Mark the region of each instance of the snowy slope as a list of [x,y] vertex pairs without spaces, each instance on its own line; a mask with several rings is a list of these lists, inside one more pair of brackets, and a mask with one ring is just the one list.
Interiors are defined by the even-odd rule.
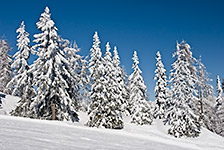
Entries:
[[[111,150],[117,149],[126,150],[178,150],[186,149],[207,150],[224,150],[224,138],[214,134],[204,129],[199,138],[191,139],[183,139],[185,138],[178,139],[166,134],[166,127],[163,126],[161,122],[157,120],[150,126],[138,126],[127,123],[130,118],[125,118],[125,128],[122,130],[113,130],[84,127],[87,117],[85,113],[79,113],[81,119],[79,123],[74,123],[54,121],[38,120],[16,117],[5,115],[0,115],[0,150],[37,150],[43,150],[82,150],[90,149]],[[13,102],[10,102],[10,99],[17,102],[18,98],[7,96],[6,99],[9,105],[5,105],[8,109],[3,111],[8,113],[9,107],[13,109]]]

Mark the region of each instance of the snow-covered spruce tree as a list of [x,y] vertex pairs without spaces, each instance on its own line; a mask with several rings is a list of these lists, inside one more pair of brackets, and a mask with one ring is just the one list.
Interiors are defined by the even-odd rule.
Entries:
[[215,110],[216,118],[216,127],[215,132],[220,135],[223,136],[224,136],[224,102],[223,93],[221,85],[221,82],[219,76],[217,76],[217,88],[218,96],[216,102]]
[[69,68],[69,63],[66,57],[65,53],[62,48],[59,37],[57,33],[57,29],[54,22],[51,18],[50,10],[47,6],[36,24],[41,33],[34,35],[34,43],[38,43],[32,48],[37,49],[37,53],[38,59],[32,64],[31,71],[33,72],[35,85],[37,88],[37,95],[34,99],[31,105],[32,108],[33,118],[44,119],[78,121],[78,116],[75,111],[72,100],[68,92],[69,86],[67,78],[72,78],[72,74]]
[[93,37],[93,45],[90,51],[91,51],[91,57],[89,61],[89,67],[91,83],[90,100],[91,100],[88,111],[89,118],[87,124],[88,126],[93,127],[97,127],[102,126],[106,128],[116,129],[120,129],[123,128],[123,123],[120,109],[119,102],[114,97],[114,89],[116,85],[112,85],[114,84],[112,75],[113,67],[112,69],[113,66],[111,62],[111,53],[109,52],[110,48],[109,49],[109,44],[107,44],[107,49],[105,59],[105,61],[102,57],[100,46],[99,47],[100,41],[97,33],[96,31]]
[[89,66],[88,66],[90,73],[89,77],[90,81],[91,89],[89,94],[91,102],[90,103],[88,110],[88,114],[89,118],[86,124],[88,126],[93,127],[97,127],[102,126],[103,121],[104,117],[104,105],[103,107],[104,102],[106,99],[106,88],[104,82],[105,82],[104,73],[105,75],[104,68],[104,61],[102,57],[102,53],[100,47],[100,42],[97,31],[94,35],[93,38],[93,44],[91,49],[89,50],[91,51],[90,55]]
[[217,124],[216,125],[215,132],[219,135],[223,137],[224,137],[224,104],[222,103],[219,108],[218,108],[216,112],[217,118],[217,123],[216,121]]
[[102,125],[106,128],[118,129],[122,129],[123,128],[122,111],[123,98],[120,92],[120,88],[118,83],[117,80],[116,73],[116,69],[112,62],[112,61],[109,42],[107,42],[106,46],[106,50],[104,59],[105,75],[105,80],[104,84],[106,85],[106,97],[104,109],[105,109],[105,121]]
[[218,75],[217,77],[217,90],[218,96],[216,100],[216,108],[220,107],[218,106],[222,104],[223,98],[223,91],[221,85],[220,77]]
[[29,35],[30,34],[25,31],[25,26],[23,20],[20,27],[21,28],[18,28],[16,32],[19,33],[17,42],[18,50],[19,50],[13,57],[15,58],[13,63],[12,64],[12,68],[14,68],[14,77],[10,82],[8,85],[10,88],[10,84],[14,86],[12,94],[21,97],[20,101],[18,103],[17,107],[11,113],[11,115],[24,117],[28,117],[32,116],[30,109],[30,104],[32,103],[32,99],[36,96],[36,92],[33,86],[33,73],[29,70],[29,66],[27,62],[28,59],[30,55],[30,52],[32,52],[31,48],[29,44],[30,41],[28,37]]
[[151,113],[150,114],[149,104],[146,100],[146,86],[144,83],[144,82],[143,78],[141,74],[142,72],[138,66],[139,62],[138,58],[137,53],[138,52],[134,51],[133,60],[134,62],[132,67],[134,71],[133,72],[129,77],[128,80],[128,86],[130,94],[130,100],[129,100],[131,104],[131,123],[134,123],[140,125],[149,125],[152,123],[153,119],[153,117]]
[[114,71],[113,71],[115,78],[116,82],[117,90],[118,93],[117,93],[119,100],[120,102],[121,100],[121,109],[125,116],[126,115],[130,115],[130,110],[128,108],[129,103],[128,102],[128,91],[126,85],[126,78],[127,74],[126,76],[124,69],[123,70],[120,66],[120,58],[118,54],[118,51],[116,46],[114,46],[113,55],[112,64],[113,62],[114,67]]
[[154,118],[164,119],[165,118],[165,114],[167,105],[167,101],[169,97],[169,90],[167,86],[168,86],[167,82],[166,71],[162,62],[160,53],[159,50],[156,54],[156,61],[157,59],[155,74],[154,80],[158,81],[156,83],[156,84],[154,92],[155,92],[155,104],[154,113],[153,111]]
[[[7,41],[5,41],[7,40],[3,38],[1,39],[0,40],[0,92],[4,92],[6,88],[6,85],[11,81],[12,73],[11,64],[12,60],[10,55],[8,54],[11,49]],[[5,93],[10,94],[11,91],[8,91]]]
[[13,68],[13,72],[14,76],[12,80],[7,84],[7,91],[12,91],[11,93],[12,95],[21,97],[23,94],[23,89],[26,85],[26,83],[22,81],[26,80],[27,76],[26,78],[27,72],[26,72],[29,68],[29,66],[27,62],[28,58],[29,58],[31,49],[29,44],[30,42],[29,37],[29,33],[25,31],[25,26],[24,21],[22,21],[20,26],[16,31],[16,33],[20,34],[17,37],[17,43],[18,51],[13,55],[14,60],[11,66]]
[[177,49],[173,56],[174,57],[176,57],[176,59],[172,65],[171,76],[170,83],[171,81],[171,104],[167,111],[166,122],[168,122],[170,126],[169,130],[168,128],[168,133],[176,137],[180,137],[184,136],[189,137],[195,137],[199,136],[200,132],[200,129],[199,116],[194,113],[195,105],[195,99],[197,99],[196,95],[195,84],[197,81],[196,74],[196,70],[194,66],[193,67],[194,59],[190,50],[190,45],[188,44],[184,41],[180,42],[182,43],[177,43]]
[[201,95],[201,97],[206,98],[211,95],[213,96],[214,92],[213,90],[213,86],[210,84],[209,83],[213,80],[209,78],[209,74],[206,69],[205,65],[202,63],[201,56],[200,56],[199,60],[197,61],[197,65],[198,69],[197,67],[199,82],[198,80],[198,84],[199,86],[201,91],[199,95]]
[[198,106],[197,104],[198,110],[195,112],[200,116],[200,120],[203,122],[203,126],[204,126],[211,131],[214,131],[215,127],[214,120],[215,116],[214,111],[214,103],[215,101],[213,87],[210,83],[212,80],[208,77],[209,75],[207,71],[206,72],[206,68],[202,62],[201,57],[201,55],[199,59],[197,62],[197,69],[198,81],[197,86],[196,86],[199,92],[199,101]]

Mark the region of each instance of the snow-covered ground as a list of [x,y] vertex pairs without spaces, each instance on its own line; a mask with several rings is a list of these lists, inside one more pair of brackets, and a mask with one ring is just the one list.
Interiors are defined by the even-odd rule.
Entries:
[[7,96],[3,103],[3,107],[0,111],[0,150],[49,150],[84,150],[88,149],[107,150],[113,150],[115,149],[124,150],[185,150],[194,149],[199,150],[224,150],[224,138],[212,133],[205,129],[202,130],[202,134],[197,138],[174,138],[166,133],[166,127],[158,120],[154,121],[153,125],[149,126],[139,126],[128,123],[129,118],[125,118],[125,128],[122,130],[112,130],[100,128],[91,128],[84,126],[87,118],[86,113],[79,113],[80,121],[79,123],[74,123],[54,121],[38,120],[26,118],[14,117],[7,115],[14,107],[19,98],[10,96]]

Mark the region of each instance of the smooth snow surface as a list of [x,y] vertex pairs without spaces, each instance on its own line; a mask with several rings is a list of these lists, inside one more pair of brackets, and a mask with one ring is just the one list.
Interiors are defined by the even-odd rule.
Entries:
[[182,139],[175,138],[167,134],[166,127],[164,127],[161,121],[155,120],[151,126],[139,126],[127,123],[131,118],[124,118],[125,125],[123,130],[113,130],[101,128],[92,128],[82,125],[86,123],[87,117],[85,113],[79,113],[80,121],[79,123],[75,123],[54,121],[39,120],[2,115],[4,110],[5,114],[8,114],[9,109],[14,107],[15,102],[19,99],[8,95],[7,95],[4,106],[8,108],[0,109],[0,149],[3,150],[49,150],[85,150],[89,149],[94,150],[116,150],[114,149],[123,150],[189,150],[193,149],[200,150],[224,150],[224,138],[214,134],[204,129],[199,138],[187,138],[189,139],[181,138]]

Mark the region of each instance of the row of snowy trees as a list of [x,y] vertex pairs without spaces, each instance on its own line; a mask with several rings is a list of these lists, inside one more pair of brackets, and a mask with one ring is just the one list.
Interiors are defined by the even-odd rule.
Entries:
[[137,53],[135,50],[133,57],[134,64],[133,65],[133,73],[129,76],[128,80],[128,84],[126,84],[126,75],[124,71],[120,66],[120,60],[116,46],[114,47],[113,54],[113,59],[110,49],[109,41],[106,45],[106,51],[104,57],[103,56],[99,45],[100,41],[96,31],[93,37],[93,45],[91,49],[89,64],[89,68],[90,76],[89,74],[90,83],[91,87],[89,95],[90,101],[88,112],[89,118],[87,125],[91,127],[96,127],[103,126],[106,128],[119,129],[123,128],[123,122],[122,115],[131,115],[131,122],[142,125],[145,124],[152,124],[152,116],[150,112],[148,103],[146,100],[146,87],[142,78],[141,71],[138,66],[139,63]]
[[[156,53],[156,60],[155,81],[156,79],[155,94],[156,97],[154,105],[147,101],[146,88],[139,65],[139,61],[136,50],[134,51],[133,58],[133,72],[129,77],[120,65],[120,60],[116,46],[114,46],[112,55],[109,41],[106,45],[106,50],[103,56],[100,46],[100,41],[97,31],[93,37],[93,44],[90,50],[90,56],[85,58],[78,54],[79,50],[76,43],[72,43],[58,35],[58,30],[55,26],[54,22],[51,18],[50,10],[47,6],[36,24],[40,32],[34,35],[34,45],[30,46],[29,33],[25,31],[25,26],[23,21],[16,32],[18,33],[17,40],[18,51],[13,57],[13,61],[8,54],[10,47],[4,38],[0,42],[0,66],[1,70],[0,75],[0,91],[17,96],[21,97],[16,109],[11,112],[12,115],[39,119],[58,120],[79,121],[77,111],[86,111],[88,114],[88,120],[86,125],[92,127],[98,127],[102,126],[106,128],[117,129],[121,129],[124,127],[123,116],[131,116],[131,122],[140,125],[151,125],[154,119],[159,119],[163,120],[165,124],[169,126],[168,133],[176,137],[195,137],[199,136],[202,125],[212,131],[224,136],[223,128],[224,118],[224,105],[223,90],[219,77],[217,78],[218,96],[215,103],[214,98],[213,87],[209,84],[210,80],[201,59],[197,60],[192,56],[190,45],[183,41],[177,44],[176,51],[173,56],[175,60],[173,64],[169,80],[167,79],[166,70],[163,64],[160,52]],[[38,56],[37,60],[35,60],[31,66],[27,62],[31,54]]]
[[[156,63],[157,68],[155,71],[156,75],[155,76],[156,83],[155,90],[156,97],[155,102],[155,106],[153,112],[155,118],[163,119],[166,124],[170,125],[168,133],[177,137],[185,136],[190,137],[195,137],[199,135],[201,127],[205,127],[211,131],[223,136],[223,106],[224,100],[223,93],[219,76],[217,78],[218,98],[215,98],[212,85],[210,83],[211,79],[208,78],[208,74],[206,70],[206,67],[202,64],[201,59],[197,60],[192,56],[190,45],[183,41],[181,43],[177,43],[176,51],[173,56],[175,60],[172,66],[169,83],[170,83],[170,90],[168,87],[168,83],[166,75],[166,70],[161,60],[161,56],[159,52],[157,52]],[[214,100],[216,99],[216,103]]]
[[[70,42],[61,38],[57,33],[57,29],[51,17],[49,8],[46,6],[44,13],[42,13],[40,18],[36,25],[40,32],[40,33],[34,35],[34,41],[35,45],[31,46],[29,45],[30,41],[28,37],[29,35],[25,30],[24,22],[22,22],[20,28],[17,29],[18,36],[17,45],[19,51],[13,56],[14,60],[10,67],[13,68],[13,78],[7,85],[5,91],[6,93],[21,97],[18,107],[11,113],[12,115],[43,119],[49,119],[66,120],[77,121],[78,119],[76,112],[79,106],[77,103],[79,98],[78,92],[84,83],[84,78],[80,78],[83,74],[84,68],[79,68],[86,64],[80,55],[76,54],[79,50],[75,44],[71,46]],[[27,62],[31,52],[39,57],[34,61],[32,65],[29,66]]]

